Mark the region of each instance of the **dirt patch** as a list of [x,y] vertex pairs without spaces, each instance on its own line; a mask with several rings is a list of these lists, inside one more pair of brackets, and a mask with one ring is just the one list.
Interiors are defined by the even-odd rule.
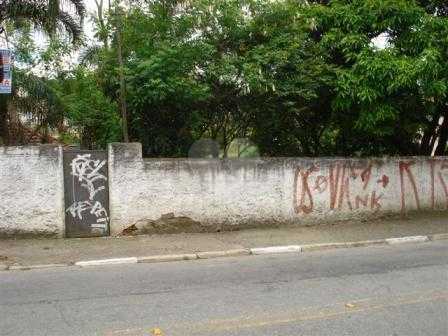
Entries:
[[201,223],[185,216],[175,216],[174,213],[163,214],[158,220],[144,219],[140,220],[122,231],[122,235],[158,234],[188,233],[212,232],[217,230],[216,229],[202,225]]

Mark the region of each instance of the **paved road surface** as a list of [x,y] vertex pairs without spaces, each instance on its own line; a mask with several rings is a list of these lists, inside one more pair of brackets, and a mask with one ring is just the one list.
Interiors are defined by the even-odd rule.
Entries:
[[448,242],[433,242],[389,247],[364,248],[289,255],[246,257],[159,264],[145,264],[99,267],[84,269],[65,269],[5,272],[0,272],[0,335],[113,335],[117,336],[132,335],[196,336],[209,335],[268,335],[289,336],[312,335],[406,335],[448,335]]

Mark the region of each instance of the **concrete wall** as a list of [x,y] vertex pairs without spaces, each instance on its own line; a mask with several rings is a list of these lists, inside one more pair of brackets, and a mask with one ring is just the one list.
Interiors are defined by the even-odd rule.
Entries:
[[[156,232],[182,231],[186,227],[191,231],[243,228],[281,224],[291,224],[298,225],[350,219],[365,219],[390,213],[405,214],[410,211],[448,210],[448,157],[432,158],[336,159],[316,159],[282,158],[234,160],[192,159],[142,159],[141,144],[110,144],[108,151],[111,234],[115,235],[134,225],[149,225]],[[64,216],[63,156],[61,147],[53,146],[31,147],[0,147],[0,235],[50,235],[63,236],[65,231]]]
[[51,235],[62,236],[64,232],[64,219],[62,163],[62,148],[57,146],[44,146],[22,147],[0,147],[0,236],[11,235]]
[[201,228],[208,230],[233,227],[249,227],[257,225],[274,225],[278,223],[286,223],[298,225],[319,222],[373,217],[391,213],[404,213],[415,210],[446,210],[448,206],[448,157],[428,158],[340,159],[311,159],[279,158],[236,160],[168,159],[142,160],[141,144],[110,144],[109,151],[111,234],[117,234],[134,223],[150,222],[152,226],[163,224],[163,218],[180,218],[187,223],[189,219],[199,223]]

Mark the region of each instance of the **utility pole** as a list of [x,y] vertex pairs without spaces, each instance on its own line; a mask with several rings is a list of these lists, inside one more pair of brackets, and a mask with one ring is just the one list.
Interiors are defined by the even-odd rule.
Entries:
[[122,46],[123,44],[121,27],[122,23],[120,8],[119,9],[120,0],[116,0],[114,9],[115,23],[117,42],[117,55],[119,67],[120,95],[120,103],[122,119],[122,127],[123,141],[127,143],[129,140],[128,128],[127,119],[127,113],[126,90],[126,83],[124,75],[123,53]]
[[[104,0],[94,0],[97,8],[97,18],[100,30],[99,39],[102,41],[105,48],[108,49],[109,45],[108,40],[108,36],[106,32],[106,26],[104,18]],[[109,13],[110,11],[110,0],[109,1]]]
[[1,141],[4,146],[9,144],[8,114],[8,103],[9,97],[12,92],[11,57],[11,51],[7,49],[0,49],[0,133]]

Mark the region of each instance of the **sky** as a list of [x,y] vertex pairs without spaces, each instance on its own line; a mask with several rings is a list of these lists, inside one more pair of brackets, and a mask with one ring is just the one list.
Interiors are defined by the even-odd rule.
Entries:
[[[87,18],[87,19],[84,24],[84,30],[87,37],[91,38],[93,35],[93,30],[92,32],[93,27],[90,18]],[[95,1],[93,0],[85,0],[85,3],[87,10],[88,13],[96,12],[96,8]]]
[[[91,14],[96,12],[96,6],[94,0],[84,0],[88,14],[86,19],[84,22],[84,32],[86,37],[88,41],[92,41],[94,33],[93,30],[93,24],[90,18]],[[43,46],[47,42],[42,33],[36,32],[34,36],[34,39],[38,46],[40,45]],[[3,36],[0,36],[0,48],[8,48],[6,41]],[[77,58],[76,56],[80,54],[77,51],[74,56],[69,58]]]

